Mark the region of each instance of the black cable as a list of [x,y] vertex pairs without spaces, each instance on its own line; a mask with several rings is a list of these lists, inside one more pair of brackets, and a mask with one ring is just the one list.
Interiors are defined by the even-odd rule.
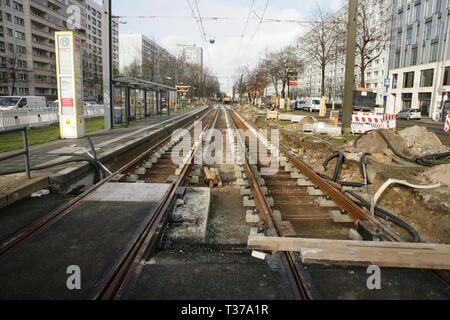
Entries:
[[344,160],[344,154],[341,152],[335,152],[327,158],[324,162],[323,167],[326,169],[330,161],[334,159],[335,158],[339,157],[333,176],[331,181],[336,182],[337,182],[340,172],[341,172],[342,164]]
[[364,160],[367,155],[368,155],[367,153],[363,153],[360,159],[360,171],[365,183],[365,185],[368,185],[372,183],[369,180],[365,166]]
[[331,180],[333,179],[325,175],[321,174],[319,174],[320,177],[329,181],[335,182],[340,185],[342,186],[353,187],[364,187],[365,185],[360,183],[354,182],[335,181]]
[[[374,212],[376,216],[382,218],[395,224],[407,230],[413,237],[413,242],[418,243],[422,242],[420,236],[416,230],[408,224],[396,216],[392,214],[385,210],[375,206],[375,210]],[[356,204],[369,210],[371,209],[371,205],[361,197],[357,194],[351,191],[347,190],[345,192],[349,194],[353,197],[359,201],[352,200]]]

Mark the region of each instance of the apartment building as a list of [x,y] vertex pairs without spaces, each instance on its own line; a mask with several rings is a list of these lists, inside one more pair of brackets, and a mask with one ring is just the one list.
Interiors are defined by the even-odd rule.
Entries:
[[[86,34],[86,42],[84,48],[84,60],[83,64],[84,74],[84,98],[87,100],[102,100],[103,74],[102,47],[102,6],[92,0],[87,0],[86,3],[87,27]],[[115,74],[118,74],[119,62],[119,25],[118,20],[113,19],[112,24],[112,45],[113,69]]]
[[405,108],[418,108],[424,116],[432,116],[435,112],[439,112],[444,98],[443,91],[450,92],[450,79],[448,73],[450,65],[450,58],[446,36],[449,19],[449,2],[442,0],[394,0],[394,24],[392,30],[392,37],[390,61],[390,77],[392,84],[389,90],[387,109],[389,113],[396,113]]
[[86,17],[84,7],[84,1],[69,0],[0,0],[0,88],[1,94],[6,95],[16,94],[45,96],[49,99],[57,99],[54,31],[68,30],[67,20],[70,15],[67,11],[68,6],[75,5],[81,8],[80,29],[76,30],[85,41]]
[[[384,88],[384,80],[388,77],[389,57],[389,45],[382,50],[376,50],[371,54],[376,58],[369,64],[365,70],[365,88],[371,88],[377,95],[376,103],[381,106],[385,105],[386,88]],[[325,94],[328,104],[333,102],[341,104],[343,101],[343,93],[345,78],[345,72],[346,52],[340,52],[337,48],[333,48],[339,53],[335,54],[333,60],[327,65],[325,77]],[[300,73],[299,86],[299,95],[305,97],[319,97],[321,94],[321,87],[322,83],[321,68],[315,60],[308,56],[300,53],[301,57],[304,62],[304,70]],[[358,5],[365,5],[370,15],[371,22],[368,24],[375,26],[377,19],[386,21],[386,17],[390,17],[392,10],[392,0],[371,0]],[[341,21],[346,24],[347,18],[347,7],[344,7],[329,18],[330,21]],[[355,67],[355,87],[361,87],[361,68]],[[314,37],[315,33],[310,33],[305,37]],[[360,61],[357,54],[357,62]]]
[[133,76],[142,76],[144,79],[152,81],[165,83],[168,79],[162,79],[162,68],[168,69],[173,67],[173,62],[176,62],[176,57],[171,54],[165,49],[160,46],[155,42],[142,34],[127,34],[119,33],[119,69],[121,74],[125,74],[131,71]]
[[[30,95],[45,96],[48,101],[57,99],[56,70],[54,35],[55,31],[72,30],[80,34],[83,44],[83,57],[85,88],[85,99],[96,100],[101,95],[102,73],[102,55],[101,6],[92,0],[0,0],[0,94],[7,95]],[[118,22],[113,20],[113,58],[116,68],[118,68]],[[79,11],[79,25],[74,26],[70,24],[70,19],[74,13],[71,6],[76,6]]]
[[189,64],[201,66],[203,70],[203,48],[199,47],[195,45],[186,45],[178,44],[168,48],[168,51],[174,56],[178,59],[182,59]]

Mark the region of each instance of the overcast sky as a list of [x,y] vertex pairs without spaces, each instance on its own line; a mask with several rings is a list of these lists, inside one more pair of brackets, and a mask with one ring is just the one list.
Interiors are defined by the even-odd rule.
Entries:
[[[199,9],[202,17],[220,17],[233,18],[233,20],[203,21],[205,33],[216,40],[215,44],[205,44],[202,40],[199,23],[194,19],[188,1],[196,8],[193,0],[113,0],[113,14],[123,16],[157,16],[162,18],[152,19],[122,18],[127,24],[120,24],[120,33],[142,33],[164,47],[175,44],[195,44],[204,48],[204,63],[217,77],[233,77],[238,67],[247,65],[251,67],[259,63],[259,58],[264,56],[266,51],[274,51],[292,43],[303,30],[300,25],[293,23],[264,23],[259,26],[259,22],[251,19],[246,27],[246,22],[253,0],[198,0]],[[342,7],[343,0],[270,0],[266,11],[265,18],[307,20],[315,6],[319,5],[328,7],[333,12]],[[256,19],[262,16],[267,0],[254,0],[254,5],[250,17]],[[230,92],[234,80],[223,78],[220,80],[223,91]],[[187,18],[165,18],[161,16],[178,16]],[[96,0],[99,4],[102,0]]]

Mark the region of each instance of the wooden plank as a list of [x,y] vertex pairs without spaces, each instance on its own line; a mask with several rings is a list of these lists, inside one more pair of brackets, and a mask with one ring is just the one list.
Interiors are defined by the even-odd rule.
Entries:
[[376,242],[358,241],[311,239],[297,238],[280,238],[272,237],[250,236],[247,244],[250,249],[278,251],[300,252],[303,261],[310,263],[337,263],[365,265],[372,264],[387,267],[417,268],[426,269],[450,270],[450,245],[432,244],[401,243],[393,242]]
[[302,249],[300,255],[303,262],[315,264],[331,264],[360,265],[366,266],[371,265],[377,265],[381,267],[414,268],[425,269],[450,270],[450,256],[443,254],[432,254],[428,253],[422,254],[418,252],[414,253],[399,250],[392,252],[387,252],[378,248],[362,248],[360,249]]

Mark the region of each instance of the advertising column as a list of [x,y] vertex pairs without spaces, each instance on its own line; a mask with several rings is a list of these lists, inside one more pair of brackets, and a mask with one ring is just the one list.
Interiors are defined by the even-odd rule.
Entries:
[[82,56],[81,39],[74,33],[70,31],[55,32],[58,93],[61,139],[67,139],[82,138],[85,134],[85,125],[83,103],[83,89],[82,66]]

